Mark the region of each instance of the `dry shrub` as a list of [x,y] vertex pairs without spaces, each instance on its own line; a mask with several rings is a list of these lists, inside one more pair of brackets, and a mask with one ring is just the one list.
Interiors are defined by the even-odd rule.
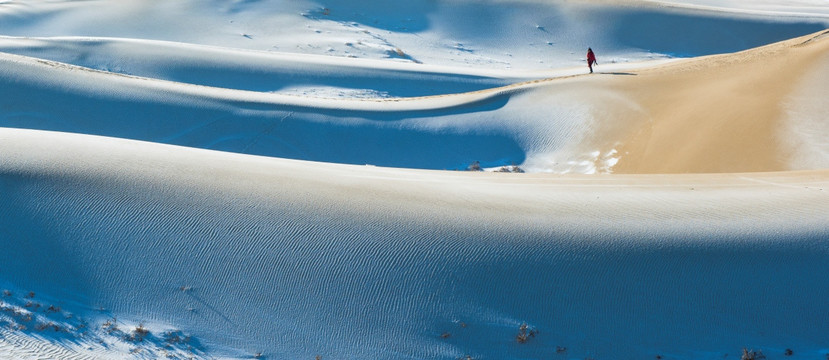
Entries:
[[519,333],[516,337],[516,341],[521,344],[526,343],[530,338],[534,338],[538,331],[534,329],[530,329],[526,323],[522,323],[522,324],[519,328]]
[[761,351],[757,351],[749,350],[745,348],[743,348],[742,353],[741,360],[762,360],[766,359],[766,357]]

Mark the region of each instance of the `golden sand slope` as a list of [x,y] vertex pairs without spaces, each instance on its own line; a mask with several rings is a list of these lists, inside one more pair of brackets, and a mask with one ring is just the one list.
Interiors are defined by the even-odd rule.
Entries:
[[609,80],[605,76],[600,86],[607,86],[629,98],[639,106],[638,112],[621,111],[602,121],[623,122],[631,125],[629,134],[614,134],[616,145],[621,155],[620,161],[613,169],[613,173],[709,173],[775,171],[788,170],[786,148],[782,143],[779,130],[786,117],[783,107],[800,82],[812,72],[829,66],[829,30],[818,33],[737,53],[703,57],[672,63],[655,68],[632,72],[637,76],[616,76]]

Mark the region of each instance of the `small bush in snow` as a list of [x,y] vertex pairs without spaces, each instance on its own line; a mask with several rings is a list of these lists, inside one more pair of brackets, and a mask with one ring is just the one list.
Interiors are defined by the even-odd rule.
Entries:
[[147,329],[143,327],[143,323],[137,326],[127,338],[130,341],[137,342],[141,342],[149,335],[150,331]]
[[498,168],[497,172],[508,173],[524,173],[524,170],[519,167],[515,165],[510,165],[512,166],[502,166],[499,170]]
[[55,332],[59,332],[63,330],[63,327],[57,324],[50,322],[46,323],[38,323],[35,328],[39,331],[43,331],[50,328],[54,330]]
[[25,305],[23,306],[26,308],[34,308],[35,311],[41,307],[41,304],[30,301],[27,301]]
[[524,322],[519,328],[519,333],[516,337],[516,341],[521,344],[526,343],[529,339],[530,338],[534,338],[537,333],[538,332],[534,329],[530,329],[528,325]]
[[760,351],[747,350],[746,348],[743,348],[742,357],[741,355],[741,360],[761,360],[766,359],[766,356]]
[[163,333],[162,337],[167,344],[184,344],[189,343],[190,337],[185,335],[179,330],[171,330]]
[[119,331],[119,329],[117,325],[117,319],[115,318],[111,318],[113,319],[108,320],[102,325],[102,329],[108,334],[111,334]]

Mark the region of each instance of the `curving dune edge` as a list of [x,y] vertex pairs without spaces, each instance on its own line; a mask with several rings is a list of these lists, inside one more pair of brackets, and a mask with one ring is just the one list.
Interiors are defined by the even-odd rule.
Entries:
[[[588,3],[492,2],[475,10],[460,2],[413,2],[402,5],[410,16],[391,13],[381,4],[364,13],[320,1],[298,1],[289,5],[261,2],[154,4],[128,1],[118,6],[100,0],[94,14],[87,3],[0,1],[0,223],[0,358],[119,359],[193,358],[342,359],[721,359],[761,353],[769,359],[819,359],[828,356],[829,240],[829,110],[824,99],[829,81],[829,33],[824,13],[804,14],[811,4],[754,8],[741,2],[701,1]],[[587,75],[581,59],[564,56],[592,34],[575,33],[573,19],[603,19],[592,40],[607,49],[595,74]],[[614,28],[636,34],[664,21],[674,22],[686,42],[620,38]],[[503,33],[486,32],[461,42],[478,28],[458,21],[474,10],[479,18],[501,26]],[[211,24],[200,37],[166,21],[190,8],[192,24]],[[104,36],[85,20],[94,15],[121,37]],[[790,32],[799,36],[759,47],[738,48]],[[561,63],[530,66],[536,53],[556,56]],[[268,16],[285,28],[264,26],[233,33]],[[717,40],[688,37],[691,30],[724,34]],[[128,15],[135,11],[155,20],[157,30]],[[505,53],[502,43],[513,43],[516,53]],[[766,18],[768,12],[787,15],[784,20]],[[448,45],[435,39],[458,35]],[[463,171],[475,163],[486,171]]]

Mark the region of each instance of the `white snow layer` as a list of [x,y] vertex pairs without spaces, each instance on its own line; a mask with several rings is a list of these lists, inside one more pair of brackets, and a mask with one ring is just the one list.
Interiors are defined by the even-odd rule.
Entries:
[[[650,65],[642,61],[737,51],[820,30],[826,26],[824,2],[748,6],[726,1],[684,2],[719,9],[691,11],[636,2],[500,1],[145,1],[8,1],[0,3],[0,280],[0,358],[188,358],[350,359],[709,358],[738,357],[743,348],[761,350],[770,358],[815,359],[829,353],[827,311],[829,260],[829,183],[826,170],[769,174],[658,176],[553,175],[544,173],[608,173],[619,157],[615,149],[594,149],[581,140],[597,128],[592,115],[608,106],[636,111],[633,104],[609,91],[535,79],[584,73],[583,50],[592,45],[608,72]],[[815,137],[795,147],[805,169],[825,169],[825,104],[808,91],[824,80],[821,74],[792,99],[791,131]],[[534,174],[501,174],[418,170],[464,169],[477,161],[483,169],[517,165]],[[762,14],[801,13],[812,5],[814,16],[766,16]],[[533,335],[524,344],[516,340],[523,323]],[[719,11],[738,6],[739,14]]]

